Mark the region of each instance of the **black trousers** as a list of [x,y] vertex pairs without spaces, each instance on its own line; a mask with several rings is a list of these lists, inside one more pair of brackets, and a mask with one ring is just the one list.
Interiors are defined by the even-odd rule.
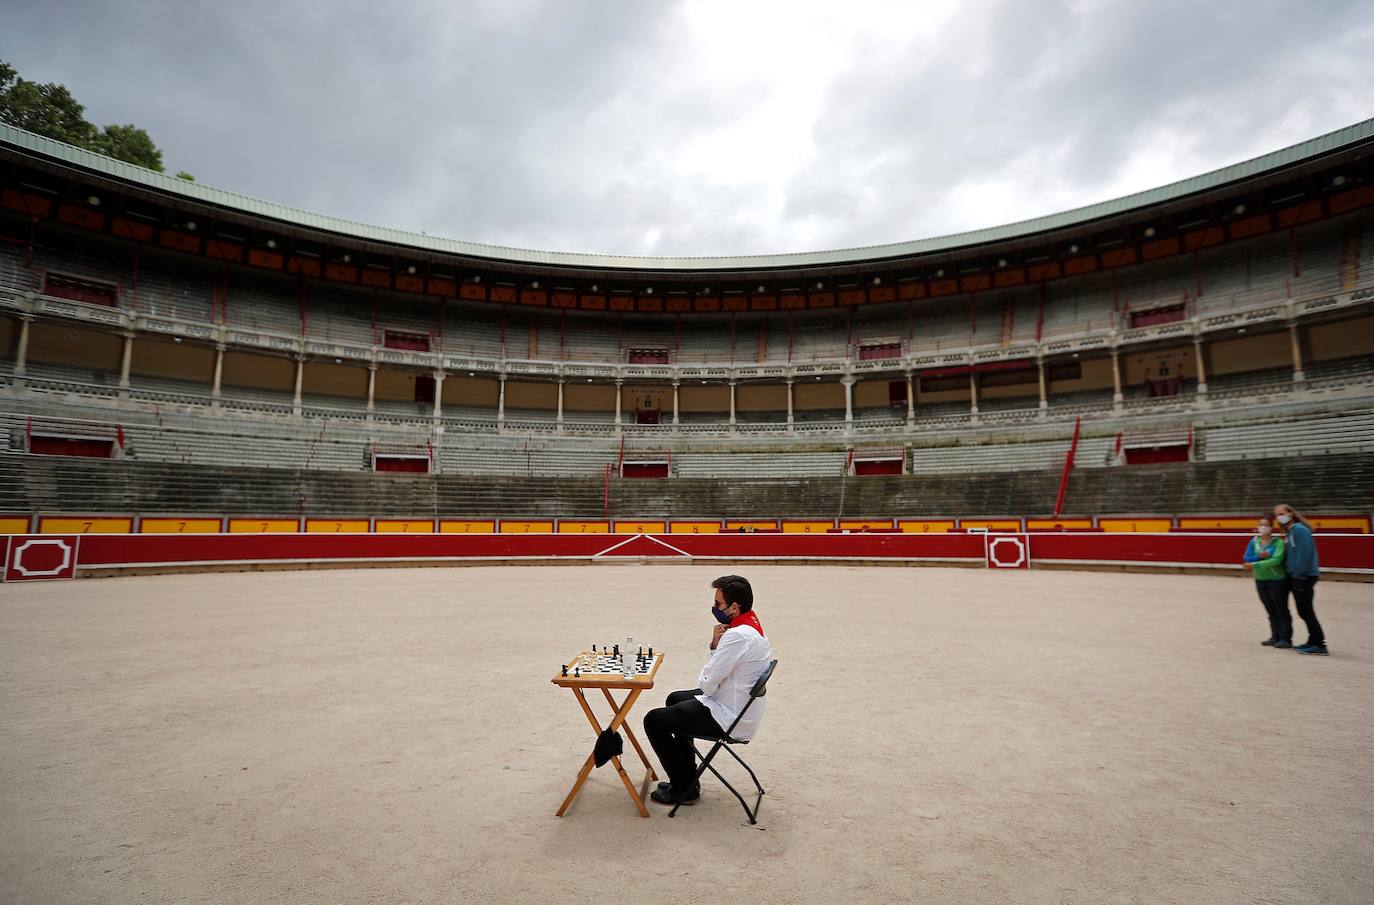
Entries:
[[1255,580],[1257,593],[1265,609],[1271,629],[1271,637],[1277,641],[1292,642],[1292,620],[1288,605],[1289,583],[1287,578],[1270,580]]
[[1314,602],[1314,590],[1318,580],[1317,576],[1305,577],[1289,576],[1289,585],[1298,615],[1306,624],[1308,632],[1307,644],[1325,646],[1324,633],[1315,613]]
[[725,731],[715,720],[707,707],[698,700],[701,689],[687,691],[675,691],[668,695],[665,707],[650,710],[645,716],[643,722],[645,732],[675,791],[687,791],[693,780],[696,769],[692,740],[694,736],[713,738],[723,737]]

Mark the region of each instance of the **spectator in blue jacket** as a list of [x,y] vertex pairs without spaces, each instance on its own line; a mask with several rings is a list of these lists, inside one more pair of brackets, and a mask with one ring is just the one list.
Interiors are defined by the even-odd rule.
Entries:
[[1288,604],[1289,586],[1285,566],[1285,542],[1273,533],[1269,517],[1260,517],[1255,536],[1250,539],[1243,558],[1245,567],[1253,570],[1257,592],[1266,612],[1271,629],[1270,637],[1261,643],[1279,649],[1291,649],[1292,623]]
[[1285,535],[1286,547],[1285,563],[1289,585],[1298,615],[1306,624],[1309,636],[1306,644],[1294,648],[1298,653],[1324,655],[1329,653],[1322,628],[1317,618],[1314,607],[1314,590],[1319,578],[1318,555],[1309,524],[1288,504],[1276,504],[1273,511],[1276,521]]

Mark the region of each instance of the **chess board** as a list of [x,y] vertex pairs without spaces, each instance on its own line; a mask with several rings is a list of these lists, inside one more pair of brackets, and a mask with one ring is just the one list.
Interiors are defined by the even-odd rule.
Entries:
[[563,676],[561,667],[553,679],[553,683],[565,686],[628,687],[652,687],[654,677],[664,658],[662,652],[655,650],[652,656],[647,655],[641,660],[635,657],[635,670],[632,676],[626,677],[623,671],[620,658],[600,650],[581,652],[565,664],[568,675]]

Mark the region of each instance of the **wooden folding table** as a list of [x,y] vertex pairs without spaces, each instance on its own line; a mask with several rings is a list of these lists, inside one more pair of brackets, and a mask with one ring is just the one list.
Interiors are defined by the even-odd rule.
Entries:
[[[593,729],[595,736],[599,737],[603,729],[584,694],[584,689],[600,689],[614,714],[607,728],[614,732],[622,729],[646,769],[645,778],[638,792],[622,765],[619,756],[611,758],[611,762],[642,817],[650,817],[649,812],[645,805],[650,783],[659,779],[627,720],[630,711],[642,693],[653,688],[655,676],[664,659],[662,651],[654,651],[655,656],[647,674],[627,678],[619,673],[586,672],[581,675],[574,675],[589,652],[582,652],[567,663],[567,676],[561,671],[551,679],[554,684],[571,689]],[[595,754],[589,754],[579,773],[575,782],[556,814],[561,817],[565,814],[595,766]],[[611,690],[623,690],[628,692],[622,702],[616,703]]]

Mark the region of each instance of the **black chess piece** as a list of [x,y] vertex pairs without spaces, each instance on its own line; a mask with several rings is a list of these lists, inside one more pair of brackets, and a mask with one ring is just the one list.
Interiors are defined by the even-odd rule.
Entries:
[[562,667],[562,676],[565,677],[568,675],[568,668],[565,664]]
[[650,646],[648,650],[648,656],[652,659],[654,655],[652,646]]
[[580,668],[575,668],[574,671],[574,677],[580,677]]
[[620,649],[617,643],[614,647],[613,656],[618,657],[620,656]]

